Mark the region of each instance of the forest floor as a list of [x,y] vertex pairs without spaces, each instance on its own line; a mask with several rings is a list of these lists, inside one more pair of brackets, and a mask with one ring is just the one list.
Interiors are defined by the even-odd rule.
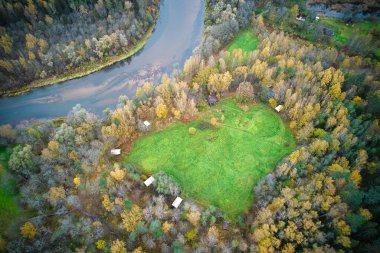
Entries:
[[228,50],[231,54],[235,49],[241,48],[246,57],[247,53],[255,50],[259,44],[259,41],[257,37],[253,32],[251,28],[246,30],[240,31],[239,33],[227,47],[227,52]]
[[[206,111],[196,120],[187,124],[179,122],[164,130],[151,133],[137,140],[131,152],[126,158],[126,162],[139,166],[148,174],[155,173],[161,171],[173,176],[181,186],[185,197],[189,197],[206,206],[212,205],[221,208],[229,218],[233,218],[249,209],[253,200],[252,190],[259,180],[272,170],[284,156],[288,155],[295,147],[295,141],[290,130],[277,113],[271,108],[264,104],[251,105],[244,110],[231,99],[226,99]],[[212,117],[217,117],[219,124],[215,127],[209,123]],[[191,126],[197,129],[196,135],[190,135],[188,130]]]
[[[3,236],[9,232],[8,229],[14,229],[14,227],[10,227],[11,224],[15,224],[18,218],[20,218],[23,213],[22,209],[17,203],[18,196],[18,192],[16,183],[16,179],[10,174],[8,166],[8,162],[11,152],[11,148],[4,147],[0,147],[0,214],[0,227],[2,228],[0,232],[0,236]],[[14,234],[13,232],[8,234]]]
[[90,74],[112,65],[115,63],[122,61],[132,56],[142,50],[147,42],[151,35],[154,30],[157,19],[156,19],[153,24],[148,30],[142,39],[135,45],[129,49],[127,53],[105,57],[101,60],[97,60],[94,62],[88,62],[79,67],[70,70],[63,73],[59,75],[38,80],[34,81],[29,85],[12,90],[7,91],[0,95],[11,96],[17,96],[30,91],[32,89],[50,85],[59,83],[73,79],[79,78]]

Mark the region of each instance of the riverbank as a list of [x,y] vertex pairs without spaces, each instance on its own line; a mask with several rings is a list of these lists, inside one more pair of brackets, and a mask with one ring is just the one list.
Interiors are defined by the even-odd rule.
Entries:
[[148,30],[142,39],[127,53],[106,57],[102,60],[98,60],[95,62],[90,62],[86,63],[79,67],[68,71],[62,74],[44,79],[37,80],[26,86],[12,90],[0,92],[0,96],[17,96],[28,92],[33,89],[46,86],[60,83],[66,81],[82,77],[90,74],[112,65],[116,63],[124,60],[134,55],[144,48],[144,47],[154,30],[158,19],[159,13],[155,19],[153,24]]

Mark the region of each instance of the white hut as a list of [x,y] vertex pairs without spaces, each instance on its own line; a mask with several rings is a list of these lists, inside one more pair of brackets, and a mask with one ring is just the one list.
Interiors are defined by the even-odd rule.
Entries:
[[321,18],[318,16],[317,15],[315,19],[318,20]]
[[172,204],[172,205],[174,208],[178,208],[178,207],[181,203],[183,199],[179,197],[177,197]]
[[283,109],[283,105],[279,105],[274,109],[278,112],[279,112]]
[[304,19],[301,15],[300,17],[297,17],[296,20],[304,22],[305,21],[305,17]]
[[112,155],[120,155],[121,153],[121,149],[112,149],[111,152]]
[[155,180],[153,176],[150,176],[149,178],[144,181],[144,183],[147,187],[152,184]]
[[143,123],[146,127],[150,127],[151,123],[149,121],[145,120]]

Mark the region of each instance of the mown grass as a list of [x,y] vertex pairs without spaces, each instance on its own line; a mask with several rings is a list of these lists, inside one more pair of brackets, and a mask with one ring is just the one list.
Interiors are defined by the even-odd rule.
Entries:
[[[272,170],[282,158],[291,152],[295,146],[295,142],[289,129],[278,115],[269,107],[263,104],[252,106],[246,112],[230,99],[223,101],[213,108],[204,112],[200,118],[188,124],[178,123],[164,130],[152,133],[137,140],[131,152],[126,158],[126,162],[134,164],[142,168],[148,174],[163,171],[173,176],[182,187],[184,196],[189,197],[206,206],[211,205],[221,208],[231,219],[248,210],[253,200],[252,190],[259,180]],[[220,123],[219,127],[201,127],[213,117],[217,117]],[[197,129],[196,135],[189,135],[188,130],[190,126]],[[224,115],[224,123],[219,119]]]
[[11,150],[6,147],[0,147],[0,214],[1,212],[0,219],[0,227],[3,228],[0,234],[1,235],[5,230],[11,222],[15,221],[18,216],[22,214],[22,210],[17,204],[18,193],[17,190],[16,180],[8,171],[8,161],[10,156]]
[[244,54],[255,50],[259,44],[259,41],[257,37],[251,29],[245,30],[244,30],[242,31],[238,34],[227,48],[227,52],[228,51],[232,53],[235,49],[241,48]]

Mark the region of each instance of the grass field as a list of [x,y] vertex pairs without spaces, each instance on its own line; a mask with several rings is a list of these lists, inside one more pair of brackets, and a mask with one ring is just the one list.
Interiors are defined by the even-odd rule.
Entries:
[[[163,171],[175,177],[181,186],[185,197],[189,197],[206,206],[213,205],[222,209],[231,219],[248,210],[253,200],[252,191],[254,185],[264,176],[274,168],[283,157],[291,152],[295,146],[295,142],[289,129],[273,109],[263,104],[252,106],[246,112],[242,109],[229,98],[202,114],[199,119],[187,124],[177,123],[167,129],[147,135],[136,142],[131,152],[126,158],[126,162],[137,165],[149,174]],[[225,118],[218,127],[201,127],[213,117],[221,118],[223,114]],[[190,126],[197,129],[196,135],[189,135],[188,130]]]
[[253,33],[251,29],[247,30],[245,30],[240,32],[234,39],[231,44],[227,47],[227,51],[231,52],[235,49],[241,48],[244,53],[247,53],[253,51],[258,47],[259,41],[255,34]]
[[0,214],[1,212],[0,219],[0,225],[1,229],[0,236],[3,233],[11,222],[15,221],[18,216],[22,214],[22,212],[16,201],[17,201],[18,195],[16,187],[16,180],[8,171],[8,162],[10,154],[10,150],[4,147],[0,147]]
[[328,25],[328,27],[335,29],[335,36],[334,36],[337,41],[344,43],[346,43],[350,37],[353,33],[358,33],[364,35],[365,35],[369,34],[370,30],[374,28],[380,30],[380,21],[362,21],[356,22],[352,24],[346,25],[341,19],[333,18],[321,18],[321,22],[322,22]]

